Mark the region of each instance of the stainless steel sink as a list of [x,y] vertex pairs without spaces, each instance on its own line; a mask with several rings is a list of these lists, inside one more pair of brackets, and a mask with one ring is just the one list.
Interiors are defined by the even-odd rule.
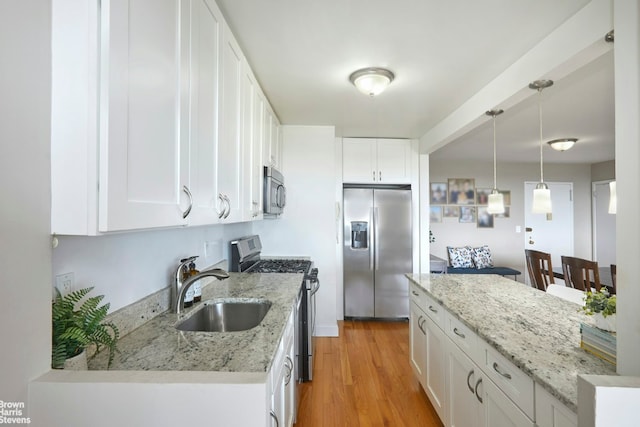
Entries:
[[191,316],[180,322],[175,326],[178,330],[185,331],[224,332],[241,331],[250,329],[260,324],[271,306],[271,302],[266,300],[227,300],[216,302],[207,302]]

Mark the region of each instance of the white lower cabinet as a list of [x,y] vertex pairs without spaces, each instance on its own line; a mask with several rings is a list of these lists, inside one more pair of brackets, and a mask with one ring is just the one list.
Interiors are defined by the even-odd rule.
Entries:
[[469,327],[445,309],[423,290],[411,283],[410,337],[410,363],[415,374],[444,425],[452,427],[524,427],[536,425],[542,427],[576,427],[578,416],[536,383],[515,365],[482,339]]
[[274,427],[290,427],[294,424],[295,406],[295,382],[294,373],[296,372],[294,364],[294,338],[295,334],[294,313],[292,312],[290,316],[273,363],[270,374],[270,387],[271,393],[269,417],[267,425]]
[[577,427],[578,423],[577,418],[577,414],[571,411],[563,404],[546,390],[536,383],[535,388],[535,402],[536,424],[540,427]]

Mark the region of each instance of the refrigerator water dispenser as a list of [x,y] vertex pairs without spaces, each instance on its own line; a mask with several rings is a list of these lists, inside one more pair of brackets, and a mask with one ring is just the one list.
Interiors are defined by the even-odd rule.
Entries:
[[351,249],[368,249],[368,230],[369,226],[368,222],[356,221],[351,221]]

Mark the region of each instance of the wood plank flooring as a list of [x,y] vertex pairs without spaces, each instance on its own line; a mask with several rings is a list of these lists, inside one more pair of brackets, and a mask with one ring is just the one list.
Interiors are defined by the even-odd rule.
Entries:
[[339,321],[339,337],[319,337],[315,339],[315,362],[312,381],[303,383],[296,427],[358,427],[382,426],[397,427],[441,427],[442,424],[412,371],[409,362],[409,322],[353,321]]

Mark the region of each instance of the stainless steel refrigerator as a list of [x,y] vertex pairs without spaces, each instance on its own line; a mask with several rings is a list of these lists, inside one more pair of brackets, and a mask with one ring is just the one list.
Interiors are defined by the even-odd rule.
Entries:
[[367,188],[343,188],[344,202],[344,249],[343,253],[344,287],[344,316],[351,318],[405,318],[409,316],[409,305],[408,282],[404,274],[412,272],[412,242],[411,189]]

